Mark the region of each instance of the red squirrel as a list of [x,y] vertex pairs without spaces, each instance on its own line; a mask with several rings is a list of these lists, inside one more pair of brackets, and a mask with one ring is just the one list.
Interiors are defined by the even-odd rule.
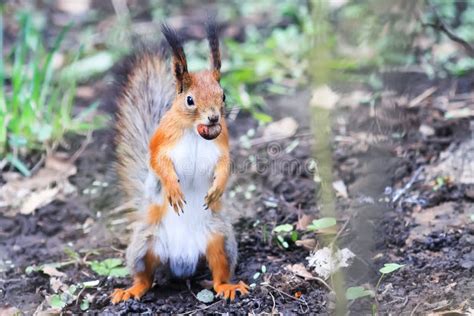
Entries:
[[210,20],[207,25],[207,37],[210,49],[211,69],[197,72],[189,72],[183,46],[175,30],[163,23],[162,31],[173,53],[170,68],[162,51],[156,49],[146,48],[135,54],[125,65],[125,74],[122,78],[115,101],[117,106],[117,170],[121,186],[139,214],[126,252],[127,264],[133,276],[133,285],[126,289],[116,289],[111,295],[111,302],[115,304],[130,299],[140,299],[152,286],[156,269],[162,268],[179,278],[188,278],[195,273],[198,263],[205,258],[212,274],[213,287],[217,295],[234,301],[237,291],[242,295],[248,294],[249,287],[242,281],[235,284],[230,282],[237,260],[237,245],[232,227],[221,207],[221,199],[227,183],[230,171],[229,137],[224,115],[225,95],[220,83],[221,59],[216,24]]

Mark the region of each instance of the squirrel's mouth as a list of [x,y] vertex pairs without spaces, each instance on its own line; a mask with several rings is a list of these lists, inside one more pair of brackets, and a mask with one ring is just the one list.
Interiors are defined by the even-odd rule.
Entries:
[[207,140],[211,140],[216,138],[220,134],[222,129],[221,125],[219,123],[215,124],[210,124],[208,125],[204,124],[200,124],[197,126],[197,130],[200,136]]

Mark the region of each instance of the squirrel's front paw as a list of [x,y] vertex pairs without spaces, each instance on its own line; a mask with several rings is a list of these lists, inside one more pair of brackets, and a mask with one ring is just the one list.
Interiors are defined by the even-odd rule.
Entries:
[[205,204],[204,204],[206,211],[210,206],[212,210],[214,205],[214,204],[219,201],[219,200],[223,194],[223,190],[218,188],[217,186],[212,186],[205,197]]
[[176,186],[172,188],[167,190],[167,198],[170,205],[179,216],[180,212],[180,211],[184,213],[184,204],[186,204],[186,201],[184,200],[184,196],[179,186]]

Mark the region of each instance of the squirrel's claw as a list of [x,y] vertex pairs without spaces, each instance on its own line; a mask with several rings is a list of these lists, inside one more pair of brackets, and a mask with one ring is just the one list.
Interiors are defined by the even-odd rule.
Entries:
[[215,188],[211,188],[208,193],[205,197],[205,204],[202,206],[206,206],[205,209],[205,210],[209,209],[210,205],[220,199],[223,194],[223,191],[219,189]]

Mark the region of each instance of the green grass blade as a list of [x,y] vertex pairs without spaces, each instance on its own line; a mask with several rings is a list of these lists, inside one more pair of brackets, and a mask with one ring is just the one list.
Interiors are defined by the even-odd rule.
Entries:
[[31,176],[31,172],[25,164],[19,159],[13,155],[12,154],[8,154],[6,157],[6,160],[21,173],[25,176],[27,177]]
[[39,100],[39,104],[40,108],[44,108],[47,96],[50,90],[53,71],[53,66],[52,61],[54,56],[57,52],[66,35],[70,29],[72,24],[69,24],[61,30],[60,34],[56,37],[55,41],[51,50],[48,54],[44,66],[44,74],[43,83]]

